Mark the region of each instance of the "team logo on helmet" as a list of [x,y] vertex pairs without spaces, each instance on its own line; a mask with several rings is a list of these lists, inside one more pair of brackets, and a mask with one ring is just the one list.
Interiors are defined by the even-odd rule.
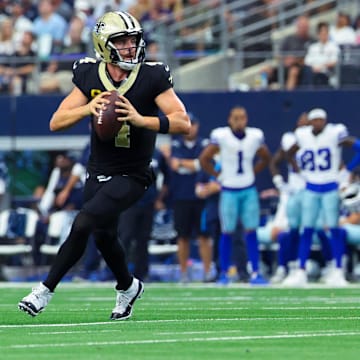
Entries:
[[98,35],[102,32],[106,25],[104,22],[97,22],[94,26],[94,32]]

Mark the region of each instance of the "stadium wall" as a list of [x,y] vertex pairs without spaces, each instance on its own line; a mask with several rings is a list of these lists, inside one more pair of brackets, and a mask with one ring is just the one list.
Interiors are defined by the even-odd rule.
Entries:
[[[249,125],[263,129],[267,143],[271,151],[275,151],[278,146],[282,134],[286,131],[292,130],[299,115],[303,112],[315,107],[322,107],[327,110],[330,122],[342,122],[347,125],[351,133],[360,137],[360,123],[359,118],[360,90],[346,91],[326,90],[322,91],[277,91],[202,93],[181,92],[180,96],[189,110],[199,118],[201,124],[200,131],[202,136],[208,136],[212,128],[225,125],[228,113],[233,106],[240,105],[247,109],[249,117]],[[4,96],[0,97],[0,105],[2,116],[0,123],[0,151],[10,151],[30,149],[42,150],[71,149],[82,149],[88,139],[88,120],[83,121],[74,127],[63,132],[51,133],[48,124],[52,113],[62,99],[62,96],[22,96],[18,97]],[[269,176],[264,182],[261,187],[266,187],[269,183]],[[350,156],[345,153],[345,157]]]

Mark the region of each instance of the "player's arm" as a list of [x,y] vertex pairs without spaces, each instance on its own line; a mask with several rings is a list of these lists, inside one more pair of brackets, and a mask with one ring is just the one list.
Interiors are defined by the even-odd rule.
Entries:
[[284,188],[285,182],[282,175],[281,176],[280,168],[280,164],[285,161],[287,160],[285,151],[281,148],[279,148],[272,157],[269,164],[269,168],[272,175],[272,180],[276,188],[280,191]]
[[268,148],[265,144],[262,144],[256,152],[257,160],[254,166],[254,173],[256,174],[260,172],[266,168],[269,164],[270,162],[271,156],[270,152]]
[[286,161],[286,156],[285,151],[281,148],[279,148],[272,157],[269,164],[269,168],[271,173],[273,177],[280,174],[280,164],[285,161]]
[[219,152],[219,146],[216,144],[209,144],[204,148],[199,157],[200,164],[203,170],[212,176],[216,178],[220,175],[220,172],[215,170],[215,164],[213,160],[214,156]]
[[295,144],[291,146],[289,150],[285,152],[285,156],[287,160],[292,166],[294,170],[294,171],[299,172],[300,170],[297,164],[295,157],[296,152],[299,150],[299,146],[296,144]]
[[109,94],[108,92],[103,92],[97,96],[89,102],[87,98],[78,87],[75,86],[71,92],[65,98],[60,104],[58,108],[54,113],[50,121],[50,131],[57,131],[66,129],[74,125],[80,121],[84,118],[90,115],[99,115],[98,113],[102,106],[110,103],[109,100],[103,98],[104,95]]
[[144,116],[139,113],[125,96],[119,96],[120,101],[115,103],[120,107],[116,110],[121,116],[117,119],[120,121],[127,121],[138,127],[144,127],[161,133],[180,134],[188,134],[191,126],[190,120],[183,103],[172,88],[170,88],[160,94],[154,99],[158,107],[164,115],[159,117],[155,116]]
[[348,164],[346,164],[346,166],[347,170],[352,171],[360,164],[360,139],[350,136],[348,136],[343,139],[339,143],[340,146],[351,147],[355,152],[355,154]]

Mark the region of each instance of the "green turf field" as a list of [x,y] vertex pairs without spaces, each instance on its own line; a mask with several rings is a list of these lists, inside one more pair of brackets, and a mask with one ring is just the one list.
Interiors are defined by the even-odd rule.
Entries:
[[111,284],[61,284],[45,312],[34,318],[17,310],[17,301],[29,292],[31,284],[1,284],[0,360],[15,359],[129,359],[133,360],[152,359],[205,359],[260,359],[345,360],[360,359],[360,287],[351,286],[345,289],[313,288],[305,289],[253,288],[235,285],[226,287],[196,285],[182,286],[174,284],[147,284],[142,299],[137,301],[132,318],[121,322],[109,322],[108,318],[115,301],[115,294]]

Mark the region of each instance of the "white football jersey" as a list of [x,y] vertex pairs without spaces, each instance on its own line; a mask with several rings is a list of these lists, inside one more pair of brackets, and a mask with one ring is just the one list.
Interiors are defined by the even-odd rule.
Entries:
[[211,133],[210,138],[211,143],[218,145],[220,149],[221,175],[220,179],[222,186],[235,189],[239,189],[253,185],[255,181],[254,166],[254,159],[257,151],[264,142],[264,135],[261,129],[250,127],[246,127],[245,132],[245,136],[241,139],[236,136],[229,127],[222,127],[214,129]]
[[[288,179],[287,183],[288,185],[287,190],[292,193],[296,192],[305,188],[305,180],[303,176],[299,173],[294,171],[293,167],[289,163],[288,168]],[[288,132],[284,133],[281,139],[281,149],[286,152],[290,150],[290,149],[296,142],[296,137],[294,132]],[[300,149],[296,155],[296,160],[299,165],[299,158],[301,151]]]
[[299,165],[303,175],[308,183],[320,185],[334,182],[338,183],[342,152],[339,144],[348,134],[347,128],[342,124],[333,124],[329,123],[324,128],[322,132],[317,135],[313,134],[311,126],[298,128],[295,132],[296,140],[301,152],[299,158]]

